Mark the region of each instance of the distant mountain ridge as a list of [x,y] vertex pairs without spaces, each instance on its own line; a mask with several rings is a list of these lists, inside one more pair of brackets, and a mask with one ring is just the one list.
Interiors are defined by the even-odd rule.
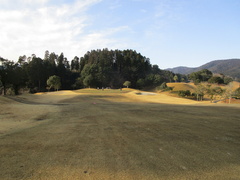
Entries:
[[178,67],[165,69],[174,73],[185,74],[190,74],[190,73],[199,71],[203,69],[207,69],[214,73],[222,73],[222,74],[230,76],[234,78],[240,78],[240,59],[228,59],[224,60],[215,60],[205,64],[199,67],[193,68],[180,66]]

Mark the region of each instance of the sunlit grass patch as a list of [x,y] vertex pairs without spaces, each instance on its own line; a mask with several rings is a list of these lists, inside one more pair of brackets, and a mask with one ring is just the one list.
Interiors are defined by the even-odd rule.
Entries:
[[194,92],[195,88],[195,85],[191,83],[167,83],[167,84],[168,87],[172,87],[173,89],[173,91],[177,91],[184,90],[184,91],[189,90],[192,92]]

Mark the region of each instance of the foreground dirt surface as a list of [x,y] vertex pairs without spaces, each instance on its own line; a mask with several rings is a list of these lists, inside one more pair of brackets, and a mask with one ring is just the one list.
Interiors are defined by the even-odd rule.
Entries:
[[24,95],[12,98],[0,97],[0,179],[57,179],[104,179],[144,179],[170,179],[216,179],[220,180],[233,179],[240,179],[240,106],[236,105],[200,104],[194,101],[183,101],[162,95],[153,94],[138,95],[133,91],[112,91],[80,90],[78,91],[64,91],[33,95]]

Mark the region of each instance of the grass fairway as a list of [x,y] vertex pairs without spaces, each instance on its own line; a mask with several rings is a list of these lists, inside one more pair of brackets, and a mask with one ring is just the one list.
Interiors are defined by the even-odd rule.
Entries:
[[33,95],[23,95],[10,99],[0,96],[0,179],[74,179],[104,179],[135,179],[164,179],[194,179],[213,180],[240,179],[240,106],[199,103],[194,101],[172,97],[163,94],[149,95],[136,95],[134,90],[123,89],[123,91],[117,90],[89,90],[63,91]]

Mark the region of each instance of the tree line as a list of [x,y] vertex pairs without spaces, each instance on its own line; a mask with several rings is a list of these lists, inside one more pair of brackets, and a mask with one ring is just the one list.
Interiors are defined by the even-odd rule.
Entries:
[[[27,89],[32,93],[42,91],[46,91],[52,88],[49,78],[56,75],[59,78],[58,89],[77,89],[87,87],[98,88],[106,87],[117,88],[121,88],[126,81],[130,82],[132,88],[137,88],[139,89],[149,87],[155,87],[160,85],[164,82],[173,82],[175,74],[169,71],[161,70],[157,65],[153,65],[150,63],[150,59],[131,49],[125,50],[109,50],[106,48],[104,49],[92,50],[87,52],[84,56],[80,58],[76,56],[70,61],[64,56],[64,52],[58,55],[53,52],[45,51],[44,58],[37,57],[34,53],[31,57],[26,57],[26,55],[20,56],[17,62],[5,59],[0,56],[0,87],[5,95],[10,90],[19,95],[19,90],[23,88]],[[177,74],[183,80],[187,80],[186,76]]]
[[192,80],[196,85],[202,82],[207,82],[213,84],[228,84],[234,80],[231,77],[227,76],[226,76],[223,74],[218,74],[214,75],[212,72],[207,69],[205,69],[195,72],[192,73],[188,75],[188,79]]
[[[222,74],[214,74],[210,71],[206,69],[205,69],[192,73],[188,75],[188,79],[192,81],[197,86],[192,94],[190,90],[179,90],[178,95],[182,97],[194,98],[199,101],[202,101],[205,95],[207,95],[210,99],[212,103],[214,99],[215,100],[221,98],[225,99],[229,99],[229,103],[230,102],[232,97],[239,98],[240,96],[240,87],[234,90],[233,81],[234,80],[230,77],[226,76]],[[176,76],[176,74],[174,78],[175,80]]]

